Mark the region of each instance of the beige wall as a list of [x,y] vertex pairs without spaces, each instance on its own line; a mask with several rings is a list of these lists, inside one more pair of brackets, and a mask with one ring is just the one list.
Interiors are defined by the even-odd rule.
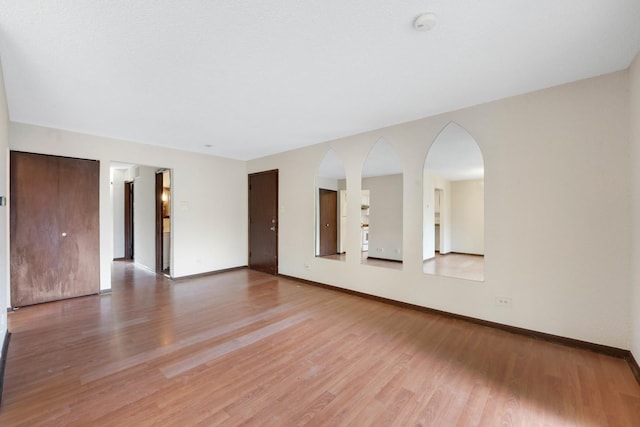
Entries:
[[156,217],[155,194],[155,178],[157,167],[143,166],[135,166],[139,172],[134,181],[134,262],[152,271],[156,271],[156,260],[155,256],[156,242],[155,215]]
[[636,360],[640,361],[640,245],[640,53],[636,58],[629,70],[630,98],[630,112],[629,116],[631,148],[631,171],[630,178],[631,182],[632,212],[633,223],[632,232],[632,239],[631,288],[630,309],[632,316],[631,350]]
[[[281,273],[446,311],[600,344],[630,348],[630,317],[629,296],[630,246],[628,84],[628,73],[624,71],[398,125],[248,162],[249,171],[254,172],[276,168],[280,170],[280,200],[279,269]],[[422,274],[422,175],[425,156],[432,141],[451,120],[457,122],[473,136],[482,150],[485,162],[485,283]],[[360,264],[358,256],[359,220],[356,216],[347,216],[347,262],[337,262],[314,257],[314,170],[328,149],[333,148],[344,161],[347,181],[348,212],[357,212],[360,202],[360,172],[369,150],[382,137],[398,151],[404,168],[403,187],[403,271]],[[514,303],[508,308],[496,307],[495,296],[509,296]]]
[[111,197],[113,220],[113,228],[112,232],[113,238],[113,258],[123,258],[125,254],[124,249],[125,244],[124,239],[124,184],[125,180],[124,178],[125,170],[113,169],[111,171]]
[[403,205],[403,175],[388,175],[383,176],[364,178],[362,182],[362,190],[369,190],[369,226],[368,257],[402,261],[403,215],[402,209]]
[[481,255],[484,255],[484,182],[481,178],[480,180],[468,180],[451,182],[451,250],[454,252]]

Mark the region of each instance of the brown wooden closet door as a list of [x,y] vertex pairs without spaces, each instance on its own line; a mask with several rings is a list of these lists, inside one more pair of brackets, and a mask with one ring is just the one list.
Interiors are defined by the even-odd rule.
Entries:
[[60,235],[59,256],[59,276],[62,299],[98,293],[99,290],[99,163],[95,161],[67,158],[59,158],[59,184],[58,188],[59,200],[57,211]]
[[11,305],[15,307],[58,299],[60,295],[60,282],[58,278],[58,261],[59,232],[56,212],[58,201],[58,165],[57,158],[52,159],[47,156],[36,156],[23,153],[10,152],[10,184],[11,188],[10,207],[10,251]]
[[17,307],[99,292],[99,232],[98,221],[99,162],[17,152],[11,152],[10,158],[11,190],[11,236],[10,243],[11,305]]

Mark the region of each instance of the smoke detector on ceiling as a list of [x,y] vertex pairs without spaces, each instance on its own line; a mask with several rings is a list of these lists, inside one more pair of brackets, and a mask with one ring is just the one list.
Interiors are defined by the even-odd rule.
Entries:
[[413,24],[414,29],[418,31],[426,32],[434,28],[437,22],[437,17],[434,13],[428,12],[430,13],[424,13],[419,15],[414,19]]

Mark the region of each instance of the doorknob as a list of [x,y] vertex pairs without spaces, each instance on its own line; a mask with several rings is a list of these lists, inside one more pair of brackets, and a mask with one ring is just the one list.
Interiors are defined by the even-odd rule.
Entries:
[[275,226],[274,226],[270,227],[271,232],[272,231],[275,231],[276,230]]
[[326,227],[329,227],[329,224],[327,222]]
[[65,233],[64,231],[61,235],[63,236],[61,237],[66,237],[67,235],[66,231]]

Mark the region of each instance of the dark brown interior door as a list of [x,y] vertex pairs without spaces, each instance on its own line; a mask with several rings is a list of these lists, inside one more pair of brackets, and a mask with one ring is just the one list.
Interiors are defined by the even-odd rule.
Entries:
[[134,240],[133,223],[134,213],[133,209],[134,197],[134,181],[124,183],[124,238],[125,244],[124,259],[133,259],[134,253]]
[[11,236],[10,245],[11,305],[16,307],[97,293],[99,288],[99,162],[18,152],[11,152],[10,158],[11,194]]
[[60,236],[56,212],[58,208],[58,165],[57,158],[29,155],[24,153],[10,152],[10,250],[11,306],[16,307],[59,299],[61,292],[60,280],[58,280],[59,256],[58,252]]
[[276,275],[278,271],[278,170],[249,174],[249,198],[248,202],[249,208],[249,268]]
[[59,229],[62,237],[59,241],[59,279],[61,286],[61,299],[99,293],[99,261],[100,257],[99,238],[99,162],[95,161],[58,157],[59,169],[59,201],[57,210]]
[[337,191],[323,189],[319,189],[319,224],[320,256],[335,255],[337,251]]

